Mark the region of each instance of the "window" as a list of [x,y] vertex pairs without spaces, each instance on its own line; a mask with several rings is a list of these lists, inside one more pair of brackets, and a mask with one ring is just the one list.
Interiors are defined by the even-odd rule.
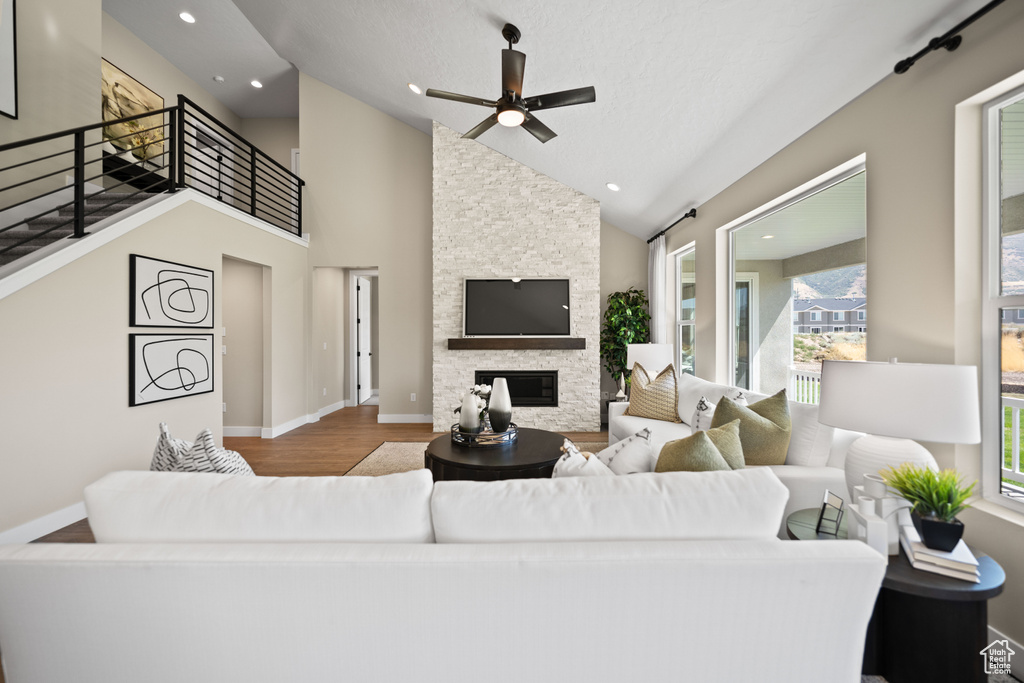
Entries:
[[864,327],[859,327],[858,330],[858,332],[864,333],[866,332],[866,328]]
[[809,320],[813,321],[818,322],[816,321],[821,321],[821,311],[811,311]]
[[695,303],[695,249],[691,244],[676,255],[676,281],[677,285],[676,326],[676,366],[679,373],[695,375]]
[[1024,513],[1024,473],[1021,468],[1022,430],[1024,403],[1024,327],[1012,321],[1024,319],[1024,267],[1020,264],[1024,253],[1024,141],[1024,88],[985,105],[985,146],[984,205],[986,246],[983,259],[985,290],[982,317],[982,492],[984,497]]
[[832,329],[833,332],[844,332],[845,328],[841,326],[834,326]]
[[821,327],[811,327],[810,329],[810,333],[813,334],[820,334],[821,332]]
[[[861,311],[857,311],[857,320],[860,321],[866,321],[866,311],[860,310]],[[861,331],[865,331],[862,328]]]
[[833,318],[832,316],[833,321],[841,321],[845,319],[845,313],[841,311],[836,311],[834,312],[833,313]]

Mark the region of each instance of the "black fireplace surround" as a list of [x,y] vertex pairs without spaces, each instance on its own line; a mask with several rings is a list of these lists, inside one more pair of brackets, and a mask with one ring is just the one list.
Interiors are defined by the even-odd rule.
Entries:
[[485,384],[492,385],[495,377],[502,377],[506,379],[513,407],[558,407],[558,371],[484,371],[476,370],[474,384]]

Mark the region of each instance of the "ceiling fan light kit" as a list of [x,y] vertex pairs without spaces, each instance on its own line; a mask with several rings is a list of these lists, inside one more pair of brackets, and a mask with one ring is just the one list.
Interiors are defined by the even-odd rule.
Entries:
[[596,91],[592,86],[525,98],[521,95],[527,55],[511,48],[522,38],[519,29],[509,23],[502,28],[502,35],[509,44],[508,49],[502,49],[502,96],[495,101],[433,89],[425,91],[427,96],[480,106],[495,108],[496,112],[461,137],[474,139],[491,128],[497,123],[509,127],[522,127],[543,143],[555,137],[555,133],[536,118],[532,112],[544,109],[596,102]]

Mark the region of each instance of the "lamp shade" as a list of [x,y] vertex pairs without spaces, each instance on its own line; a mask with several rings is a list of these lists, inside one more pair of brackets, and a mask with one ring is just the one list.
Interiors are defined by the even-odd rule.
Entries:
[[639,363],[650,373],[658,373],[673,362],[673,344],[627,344],[627,369],[630,373],[635,363]]
[[823,362],[818,419],[823,424],[874,435],[944,443],[972,444],[981,442],[977,369],[973,366],[938,364],[895,363],[895,359],[889,362],[827,361]]

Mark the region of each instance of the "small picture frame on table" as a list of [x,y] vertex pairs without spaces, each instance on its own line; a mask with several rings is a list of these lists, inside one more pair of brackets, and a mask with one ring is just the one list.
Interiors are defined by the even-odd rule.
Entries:
[[816,533],[822,533],[830,535],[837,535],[840,528],[841,521],[844,513],[844,502],[842,498],[826,489],[824,495],[822,504],[815,529]]

